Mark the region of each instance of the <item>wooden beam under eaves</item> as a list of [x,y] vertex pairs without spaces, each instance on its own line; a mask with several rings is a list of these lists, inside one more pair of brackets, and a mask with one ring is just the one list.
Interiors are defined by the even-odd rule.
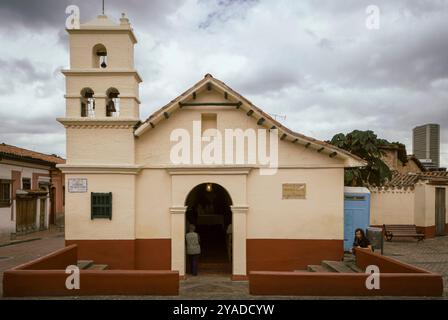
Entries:
[[240,100],[237,104],[236,108],[239,109],[241,107],[242,103]]
[[181,107],[202,106],[234,106],[238,107],[239,103],[229,102],[193,102],[187,103],[179,102],[179,104]]
[[150,121],[150,126],[153,128],[155,128],[155,125],[151,122]]
[[265,119],[264,118],[260,118],[257,122],[258,125],[262,125],[264,123]]
[[269,129],[272,130],[276,129],[278,128],[274,125]]
[[168,112],[164,112],[163,114],[166,119],[168,119],[170,115],[169,114]]
[[228,97],[228,93],[226,92],[224,92],[224,97],[227,101]]
[[281,137],[280,140],[284,140],[287,136],[288,135],[284,133]]
[[306,142],[305,148],[308,148],[311,144],[309,141],[307,144]]
[[247,116],[251,116],[254,112],[253,110],[249,110],[247,113]]
[[297,138],[292,141],[294,143],[295,143],[299,140]]
[[194,100],[195,100],[197,96],[195,91],[194,93],[193,91],[193,95],[192,95]]
[[325,148],[323,147],[319,148],[317,151],[318,153],[322,152]]
[[207,85],[207,89],[209,92],[210,90],[211,92],[212,86],[211,82],[208,82]]
[[331,158],[333,158],[337,156],[337,152],[333,152],[328,156]]

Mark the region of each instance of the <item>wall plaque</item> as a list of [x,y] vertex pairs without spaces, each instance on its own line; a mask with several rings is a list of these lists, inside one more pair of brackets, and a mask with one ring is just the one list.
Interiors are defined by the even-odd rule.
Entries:
[[68,192],[73,193],[83,193],[87,192],[88,187],[87,186],[87,179],[83,178],[72,178],[68,179]]
[[305,199],[306,197],[306,184],[302,183],[284,183],[286,184],[282,184],[282,199]]

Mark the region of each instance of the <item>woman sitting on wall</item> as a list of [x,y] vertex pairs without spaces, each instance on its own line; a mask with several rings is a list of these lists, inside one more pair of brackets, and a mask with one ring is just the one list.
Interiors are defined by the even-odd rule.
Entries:
[[360,228],[357,228],[355,231],[355,236],[353,244],[353,248],[349,251],[354,254],[355,254],[355,249],[360,248],[367,248],[373,251],[371,244],[369,240],[366,236],[364,230]]

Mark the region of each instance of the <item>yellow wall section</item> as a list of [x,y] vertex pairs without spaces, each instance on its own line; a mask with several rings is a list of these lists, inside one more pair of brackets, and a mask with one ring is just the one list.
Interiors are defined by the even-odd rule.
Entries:
[[[371,193],[371,225],[394,224],[414,224],[421,227],[429,227],[435,225],[435,192],[436,186],[421,182],[416,184],[414,189],[403,190],[401,189],[391,189],[378,192],[376,191]],[[448,200],[446,206],[446,221],[448,221]],[[445,188],[446,194],[446,199],[448,199],[448,188]]]
[[[295,170],[291,169],[282,169],[274,176],[260,176],[256,170],[252,171],[248,179],[248,201],[249,207],[247,229],[247,238],[286,239],[343,239],[343,169],[322,169],[318,170],[308,169]],[[306,199],[282,199],[282,183],[306,183]]]
[[[152,166],[171,165],[169,156],[171,148],[175,143],[170,141],[170,135],[172,131],[178,128],[183,128],[188,130],[191,136],[193,135],[192,131],[193,121],[201,121],[201,113],[211,113],[210,109],[202,108],[203,109],[184,107],[185,108],[173,113],[170,118],[159,123],[155,128],[148,131],[138,139],[136,146],[136,162],[143,165]],[[307,149],[303,146],[294,144],[289,141],[279,141],[279,160],[280,166],[335,167],[343,168],[345,164],[343,160],[332,158],[324,154],[320,154],[313,149]],[[256,130],[264,128],[256,124],[256,119],[252,117],[248,117],[245,112],[234,108],[224,109],[217,107],[214,111],[217,115],[217,124],[218,130],[224,135],[224,129],[236,129],[240,128],[244,130],[249,128]],[[157,145],[157,148],[151,147]]]
[[81,34],[71,34],[70,39],[70,60],[71,68],[92,68],[92,53],[93,47],[97,44],[102,44],[106,47],[108,55],[108,64],[124,69],[134,67],[134,54],[133,44],[128,33],[117,34],[109,33],[101,33],[87,34],[83,33]]
[[117,128],[100,128],[91,127],[87,128],[67,128],[67,164],[134,164],[134,144],[135,140],[132,133],[132,128],[121,129]]
[[[66,184],[68,187],[68,179],[73,178],[84,178],[88,180],[88,192],[84,193],[71,193],[66,190],[66,199],[65,234],[67,240],[98,239],[135,239],[135,175],[113,174],[84,174],[80,175],[70,174],[66,174]],[[95,219],[91,220],[91,211],[90,202],[91,192],[112,192],[112,220],[106,219]]]

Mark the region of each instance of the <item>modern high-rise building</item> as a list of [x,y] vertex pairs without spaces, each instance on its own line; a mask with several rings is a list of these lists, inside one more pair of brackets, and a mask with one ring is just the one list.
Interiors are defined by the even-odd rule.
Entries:
[[427,169],[439,168],[440,164],[440,128],[439,124],[427,124],[418,126],[413,129],[413,153],[422,163]]

